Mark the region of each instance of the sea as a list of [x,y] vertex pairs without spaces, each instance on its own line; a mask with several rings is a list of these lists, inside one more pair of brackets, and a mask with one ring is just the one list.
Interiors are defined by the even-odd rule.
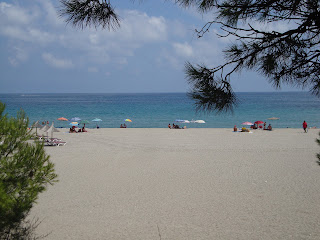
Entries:
[[[70,121],[58,121],[57,119],[61,117],[69,119],[77,117],[88,122],[86,128],[94,128],[98,125],[101,128],[119,128],[121,124],[126,123],[128,128],[165,128],[170,124],[174,123],[189,128],[233,128],[234,126],[241,127],[243,122],[264,121],[276,128],[302,128],[302,123],[305,119],[309,127],[315,127],[320,128],[320,98],[313,96],[308,92],[253,92],[247,93],[241,92],[237,94],[239,102],[232,113],[198,112],[193,100],[188,97],[186,93],[137,93],[115,94],[114,93],[98,94],[67,94],[63,93],[55,94],[0,94],[0,101],[6,105],[5,113],[14,118],[21,108],[25,111],[31,124],[38,120],[42,123],[47,121],[51,124],[53,121],[55,127],[70,127]],[[202,120],[206,123],[180,123],[175,121],[178,120]],[[98,122],[91,121],[96,118],[102,120]],[[278,120],[268,120],[272,117],[279,118]],[[131,121],[124,121],[129,118]]]

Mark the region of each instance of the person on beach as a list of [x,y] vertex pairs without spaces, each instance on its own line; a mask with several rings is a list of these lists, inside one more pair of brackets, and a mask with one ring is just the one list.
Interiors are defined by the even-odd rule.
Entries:
[[237,128],[235,124],[234,128],[234,132],[237,132]]
[[85,128],[85,123],[82,128],[82,132],[87,132],[87,130]]
[[169,122],[168,127],[170,130],[171,128],[171,126]]
[[305,120],[303,123],[303,128],[305,132],[306,134],[307,132],[307,124]]
[[264,122],[264,126],[263,129],[266,130],[266,122]]
[[126,124],[124,122],[123,127],[126,128],[127,128]]
[[77,133],[77,130],[76,132],[75,126],[72,126],[69,131],[71,133]]
[[124,128],[122,124],[121,123],[120,128]]
[[272,127],[271,124],[269,124],[268,129],[270,131],[272,131]]

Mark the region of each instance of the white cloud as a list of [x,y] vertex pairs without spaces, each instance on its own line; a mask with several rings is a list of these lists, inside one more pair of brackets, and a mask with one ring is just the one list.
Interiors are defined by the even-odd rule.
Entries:
[[43,52],[42,57],[47,64],[56,68],[59,68],[66,69],[74,67],[74,63],[73,65],[72,61],[64,59],[59,59],[53,56],[52,54],[48,53],[44,53]]
[[186,43],[173,43],[173,47],[175,52],[179,55],[185,57],[191,57],[193,55],[193,51],[192,46],[191,47],[188,43],[184,42]]
[[144,13],[133,10],[128,11],[124,11],[122,15],[124,16],[121,28],[117,32],[113,32],[113,36],[122,41],[139,42],[139,43],[159,41],[163,41],[167,39],[167,24],[166,20],[162,17],[151,17]]
[[[112,64],[111,67],[127,65],[129,57],[133,57],[139,49],[149,46],[155,49],[166,46],[168,53],[166,58],[171,58],[171,62],[179,68],[187,60],[191,58],[196,59],[200,50],[195,51],[195,47],[201,47],[196,39],[190,43],[180,40],[188,36],[193,39],[191,31],[181,22],[177,20],[167,20],[161,16],[151,16],[143,12],[135,10],[120,10],[120,15],[122,18],[120,29],[111,32],[106,29],[101,29],[87,28],[83,30],[75,29],[71,25],[61,24],[62,20],[58,16],[57,9],[52,0],[37,0],[33,2],[26,4],[24,8],[20,8],[19,6],[1,3],[2,8],[8,8],[8,5],[17,12],[21,11],[21,19],[25,19],[29,24],[23,25],[23,20],[18,24],[8,17],[0,16],[0,20],[5,19],[5,24],[0,23],[0,34],[17,42],[22,42],[35,51],[35,49],[45,52],[42,56],[46,63],[58,68],[70,68],[76,66],[85,66],[91,72],[96,71],[87,67],[93,65]],[[66,51],[72,56],[77,56],[69,60],[61,59],[56,57]],[[50,52],[55,53],[53,56]]]
[[28,55],[28,51],[22,46],[14,46],[10,48],[9,51],[10,56],[8,56],[8,60],[11,65],[13,66],[17,66],[22,62],[23,62],[27,61],[29,56]]
[[5,3],[6,2],[1,2],[0,5],[0,13],[1,17],[0,18],[2,23],[11,23],[23,25],[30,23],[32,16],[27,13],[28,12],[24,9],[14,5]]
[[40,30],[38,25],[38,21],[43,21],[39,17],[38,10],[31,8],[22,8],[18,6],[1,2],[0,5],[0,34],[15,40],[28,42],[40,44],[46,44],[54,40],[54,36],[48,32]]
[[42,5],[42,9],[44,10],[46,14],[45,14],[47,22],[51,24],[50,25],[57,27],[59,27],[63,25],[64,23],[62,19],[58,16],[57,9],[58,8],[54,7],[51,1],[38,0],[38,2]]

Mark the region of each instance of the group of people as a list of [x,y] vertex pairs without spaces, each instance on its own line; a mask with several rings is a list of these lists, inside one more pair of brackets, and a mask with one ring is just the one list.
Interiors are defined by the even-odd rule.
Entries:
[[87,132],[87,130],[85,128],[85,123],[81,129],[80,127],[78,131],[77,131],[75,126],[73,126],[69,129],[69,133],[74,133],[83,132]]
[[124,124],[126,123],[122,124],[121,123],[120,128],[127,128],[126,124]]
[[[260,129],[258,128],[265,130],[272,131],[272,127],[270,123],[267,127],[266,125],[266,123],[265,121],[263,127],[258,125],[259,124],[255,124],[250,127],[252,129]],[[245,128],[242,128],[242,132],[248,132],[249,130]],[[237,132],[238,130],[235,124],[234,128],[234,132]]]
[[260,129],[272,131],[272,127],[270,123],[267,128],[266,123],[267,122],[264,122],[263,127],[258,124],[255,123],[255,124],[250,127],[253,129],[259,129],[260,127]]
[[[306,121],[305,120],[302,124],[305,134],[306,133],[308,132],[308,125]],[[266,122],[264,122],[263,127],[263,131],[264,130],[267,130],[272,131],[272,127],[270,123],[267,128],[266,126]],[[255,129],[262,128],[262,126],[257,125],[259,124],[255,124],[250,127],[253,129]],[[238,132],[236,131],[238,130],[235,124],[234,128],[234,132]],[[169,125],[170,127],[170,124]]]
[[180,126],[173,123],[171,127],[170,123],[169,122],[168,127],[170,129],[186,129],[186,126],[182,127],[180,127]]

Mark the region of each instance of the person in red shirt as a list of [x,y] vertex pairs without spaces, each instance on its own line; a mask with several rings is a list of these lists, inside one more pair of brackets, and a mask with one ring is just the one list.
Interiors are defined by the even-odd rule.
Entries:
[[307,130],[307,124],[305,120],[303,123],[303,128],[306,134]]

